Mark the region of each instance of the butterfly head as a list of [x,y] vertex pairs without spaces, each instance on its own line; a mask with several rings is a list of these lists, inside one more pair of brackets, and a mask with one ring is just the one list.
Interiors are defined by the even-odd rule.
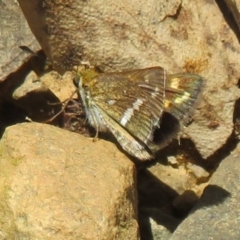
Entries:
[[88,88],[92,86],[96,81],[96,76],[100,74],[95,71],[96,70],[90,69],[86,69],[79,71],[74,79],[74,85],[78,88]]

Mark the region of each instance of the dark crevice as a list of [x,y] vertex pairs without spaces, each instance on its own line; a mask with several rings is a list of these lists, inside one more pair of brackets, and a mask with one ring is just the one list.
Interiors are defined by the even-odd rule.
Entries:
[[235,137],[235,133],[232,133],[224,145],[212,155],[206,159],[208,160],[206,161],[215,161],[220,164],[221,161],[231,154],[231,153],[235,148],[236,150],[237,143],[240,141]]
[[240,99],[239,99],[235,102],[235,106],[233,115],[234,131],[234,135],[235,139],[240,140]]
[[5,102],[0,104],[0,137],[2,137],[6,127],[19,123],[25,122],[27,113],[24,110],[17,106],[12,103],[8,102]]
[[173,18],[175,20],[178,18],[182,9],[182,2],[181,2],[178,7],[175,13],[173,14],[168,14],[160,21],[162,22],[167,18]]
[[233,31],[235,34],[237,38],[239,43],[240,43],[240,31],[237,23],[233,15],[231,10],[228,6],[225,1],[221,0],[215,0],[219,8],[222,13],[225,20],[229,26]]
[[237,87],[240,88],[240,79],[238,79]]

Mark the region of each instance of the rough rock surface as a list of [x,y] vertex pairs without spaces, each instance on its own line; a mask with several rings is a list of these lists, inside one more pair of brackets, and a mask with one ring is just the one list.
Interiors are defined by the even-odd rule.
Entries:
[[18,47],[20,46],[25,46],[29,47],[33,51],[40,49],[40,47],[37,41],[33,35],[23,14],[21,10],[17,1],[13,0],[2,0],[0,3],[0,40],[1,38],[0,45],[0,82],[4,80],[7,76],[21,66],[24,61],[29,54]]
[[27,1],[19,0],[20,4],[32,30],[48,57],[52,60],[55,67],[60,71],[72,66],[81,61],[87,61],[105,71],[111,70],[118,71],[124,69],[136,69],[160,65],[171,73],[182,72],[192,72],[202,75],[206,80],[206,86],[203,96],[203,102],[194,119],[194,123],[185,131],[186,135],[192,139],[203,158],[209,157],[225,144],[233,129],[232,119],[235,101],[240,97],[240,89],[236,86],[240,75],[240,47],[236,36],[226,21],[216,2],[203,0],[196,1],[184,0],[157,1],[153,0],[149,1],[135,0],[130,2],[126,0],[119,2],[113,0],[101,1],[76,1],[44,1],[41,6],[38,1]]
[[[138,179],[143,172],[142,181],[138,182],[139,196],[139,217],[142,237],[146,236],[146,240],[169,239],[173,231],[173,239],[205,239],[208,234],[219,239],[229,233],[228,239],[239,239],[238,224],[238,161],[232,157],[239,155],[237,150],[223,162],[213,177],[211,184],[206,190],[199,204],[177,229],[179,223],[199,197],[213,168],[205,169],[216,161],[221,161],[231,150],[235,140],[231,135],[234,121],[240,118],[239,103],[240,56],[239,31],[229,19],[232,13],[239,27],[239,0],[200,0],[196,1],[186,0],[151,0],[147,2],[142,0],[116,2],[112,0],[100,1],[88,0],[40,1],[36,0],[28,1],[18,0],[33,32],[56,69],[61,73],[82,61],[87,61],[105,71],[120,71],[124,69],[136,69],[160,65],[170,73],[183,72],[192,72],[203,76],[206,82],[201,102],[192,122],[182,136],[191,138],[194,142],[187,151],[196,153],[194,144],[204,159],[209,159],[199,167],[195,160],[202,160],[199,154],[179,165],[176,152],[172,151],[168,154],[160,153],[157,161],[169,156],[169,163],[157,164],[148,169],[139,170]],[[114,221],[109,220],[108,225],[98,225],[104,232],[104,226],[108,227],[104,236],[110,239],[120,229],[133,229],[118,235],[123,239],[133,239],[137,237],[136,215],[134,201],[125,201],[127,192],[113,172],[123,173],[123,182],[128,182],[131,196],[135,195],[133,188],[134,182],[132,163],[121,163],[125,157],[113,145],[102,140],[94,144],[78,135],[68,144],[71,133],[43,125],[28,124],[8,128],[0,145],[0,198],[1,218],[0,238],[10,239],[17,234],[20,239],[44,239],[44,237],[60,239],[58,234],[65,234],[62,239],[76,239],[71,235],[81,230],[78,226],[78,216],[87,216],[84,223],[96,226],[102,213]],[[46,111],[34,101],[54,103],[69,97],[72,90],[72,77],[59,77],[54,71],[40,77],[32,72],[27,76],[27,71],[19,71],[18,67],[27,54],[17,47],[25,44],[35,51],[31,44],[32,36],[15,0],[2,0],[0,4],[1,34],[0,81],[7,80],[0,83],[0,100],[12,100],[12,92],[16,93],[13,103],[27,111],[27,117],[34,109],[36,114],[47,112],[55,114],[59,109]],[[3,130],[13,122],[20,122],[13,110],[11,116],[14,120],[2,125]],[[49,95],[51,101],[43,94],[38,94],[42,88],[54,95],[54,99]],[[10,114],[0,111],[0,126]],[[40,126],[30,133],[21,126]],[[89,184],[87,190],[92,196],[87,195],[85,185],[81,185],[85,176]],[[102,154],[104,159],[112,158],[108,161],[99,163]],[[4,101],[0,107],[11,109]],[[105,185],[114,190],[105,191]],[[7,75],[12,72],[16,73],[6,79]],[[81,175],[87,171],[91,176]],[[14,128],[11,138],[7,138]],[[95,229],[87,233],[97,233]],[[125,212],[124,204],[129,206]],[[26,75],[26,82],[21,85]],[[217,151],[227,142],[226,146]],[[182,143],[179,148],[185,148]],[[169,145],[168,150],[174,149]]]
[[35,240],[54,239],[58,240],[77,239],[110,239],[138,239],[138,231],[136,207],[135,170],[133,163],[111,143],[102,140],[95,142],[78,134],[43,124],[31,123],[24,123],[7,128],[0,143],[0,230],[0,239],[28,239]]
[[[178,164],[178,167],[173,168],[171,165],[163,164],[156,164],[146,169],[138,170],[138,186],[139,208],[139,219],[141,239],[146,240],[168,240],[177,227],[188,214],[192,208],[197,202],[207,184],[205,177],[205,184],[202,180],[203,176],[197,177],[190,172],[184,164]],[[198,170],[203,169],[198,166]],[[204,175],[208,172],[204,171]]]
[[[139,213],[140,223],[140,227],[141,225],[140,232],[142,229],[141,236],[141,240],[169,240],[172,235],[172,233],[176,228],[180,222],[180,220],[173,217],[167,214],[166,214],[158,209],[151,209],[145,208],[147,209],[142,209]],[[140,221],[143,220],[142,222]]]
[[55,116],[61,111],[62,107],[62,103],[65,103],[67,99],[69,99],[76,89],[72,82],[73,78],[75,76],[73,72],[67,72],[61,76],[57,72],[53,71],[48,72],[39,77],[34,71],[31,71],[26,77],[22,84],[15,89],[12,95],[15,104],[23,109],[27,111],[27,117],[35,121],[43,122]]
[[172,236],[171,240],[190,239],[202,240],[207,239],[240,239],[240,231],[239,227],[240,221],[239,217],[240,213],[239,205],[240,199],[240,178],[239,174],[240,162],[240,144],[239,144],[235,151],[231,153],[231,155],[224,159],[210,181],[209,185],[205,190],[202,197],[195,207],[192,210],[190,214],[179,226]]

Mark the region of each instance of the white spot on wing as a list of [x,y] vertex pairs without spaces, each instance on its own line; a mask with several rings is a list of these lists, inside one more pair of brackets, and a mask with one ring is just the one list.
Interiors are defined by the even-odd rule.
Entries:
[[154,98],[159,95],[159,88],[157,87],[155,87],[154,92],[151,93],[151,97]]
[[134,111],[135,110],[139,110],[139,107],[142,105],[143,101],[143,100],[138,98],[133,104]]
[[143,100],[138,98],[133,104],[133,107],[131,108],[127,108],[127,109],[124,113],[120,121],[120,124],[123,126],[125,126],[127,123],[131,118],[134,114],[134,110],[139,110],[139,107],[143,104]]
[[121,120],[120,119],[120,124],[123,126],[125,126],[128,121],[130,120],[133,115],[134,110],[132,109],[134,108],[128,108],[124,113],[124,114]]
[[117,100],[110,99],[112,100],[108,100],[107,103],[110,105],[114,105],[116,101]]

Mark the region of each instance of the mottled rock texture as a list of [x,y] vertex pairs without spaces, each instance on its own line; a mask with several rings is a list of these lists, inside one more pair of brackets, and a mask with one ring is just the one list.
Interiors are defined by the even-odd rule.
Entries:
[[89,138],[44,124],[27,123],[9,127],[5,132],[0,144],[0,220],[0,239],[54,239],[58,240],[77,239],[110,239],[138,239],[138,229],[136,208],[137,204],[135,184],[135,166],[111,143],[103,141],[94,142]]
[[213,154],[225,144],[233,129],[233,113],[235,100],[239,98],[240,92],[237,85],[240,74],[240,47],[236,36],[226,21],[216,2],[203,0],[199,1],[180,0],[160,1],[152,0],[147,2],[137,0],[131,1],[125,0],[118,2],[112,0],[102,1],[57,1],[43,1],[40,5],[38,1],[25,1],[19,0],[20,4],[32,30],[46,54],[60,72],[75,65],[81,61],[87,61],[105,71],[113,70],[118,71],[125,69],[136,69],[160,65],[170,73],[183,72],[192,72],[202,75],[206,82],[206,86],[203,96],[202,103],[194,118],[194,123],[185,131],[186,135],[192,139],[203,158],[207,158]]

